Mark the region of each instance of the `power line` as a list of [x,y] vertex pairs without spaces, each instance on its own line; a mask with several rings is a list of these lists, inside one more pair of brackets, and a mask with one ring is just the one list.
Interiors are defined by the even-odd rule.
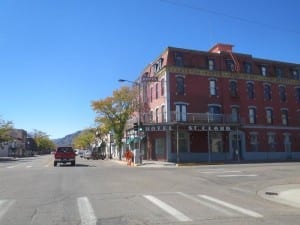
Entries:
[[230,15],[225,13],[216,11],[201,7],[189,4],[183,2],[168,0],[161,0],[159,1],[174,5],[180,6],[191,9],[200,11],[211,14],[215,15],[229,18],[235,20],[247,23],[254,24],[260,26],[266,27],[270,29],[276,30],[283,31],[300,35],[300,31],[296,30],[287,29],[282,27],[276,26],[258,21],[245,18],[237,16]]

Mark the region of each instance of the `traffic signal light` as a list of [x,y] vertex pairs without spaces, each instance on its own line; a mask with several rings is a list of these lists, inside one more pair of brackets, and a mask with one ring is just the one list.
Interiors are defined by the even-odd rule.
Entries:
[[133,126],[134,131],[138,131],[138,123],[134,123]]
[[139,131],[143,131],[143,123],[141,121],[138,129]]

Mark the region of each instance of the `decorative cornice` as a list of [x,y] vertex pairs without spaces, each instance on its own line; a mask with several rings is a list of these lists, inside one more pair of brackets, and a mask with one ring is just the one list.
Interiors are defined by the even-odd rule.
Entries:
[[185,75],[194,75],[210,77],[230,78],[231,79],[240,79],[250,81],[257,81],[274,83],[292,85],[300,85],[300,80],[289,79],[285,78],[267,77],[265,77],[261,75],[253,74],[239,73],[233,72],[235,73],[224,71],[213,71],[201,69],[194,68],[190,68],[171,66],[167,66],[162,69],[159,73],[160,73],[166,70],[167,72],[180,74]]

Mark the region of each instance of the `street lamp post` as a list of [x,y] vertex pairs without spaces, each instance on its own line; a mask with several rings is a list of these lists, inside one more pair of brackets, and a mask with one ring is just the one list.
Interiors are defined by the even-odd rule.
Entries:
[[138,148],[141,154],[141,143],[140,136],[141,120],[141,86],[140,82],[138,82],[122,79],[117,80],[120,82],[128,82],[134,84],[138,86],[138,96],[139,94],[138,99],[138,129],[137,131],[138,141],[139,139],[138,144]]

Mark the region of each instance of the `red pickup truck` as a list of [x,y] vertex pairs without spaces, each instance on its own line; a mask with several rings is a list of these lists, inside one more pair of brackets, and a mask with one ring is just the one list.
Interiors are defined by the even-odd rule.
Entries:
[[72,147],[58,147],[54,155],[54,167],[57,166],[58,163],[64,163],[62,164],[71,163],[72,166],[75,166],[75,161],[76,155]]

